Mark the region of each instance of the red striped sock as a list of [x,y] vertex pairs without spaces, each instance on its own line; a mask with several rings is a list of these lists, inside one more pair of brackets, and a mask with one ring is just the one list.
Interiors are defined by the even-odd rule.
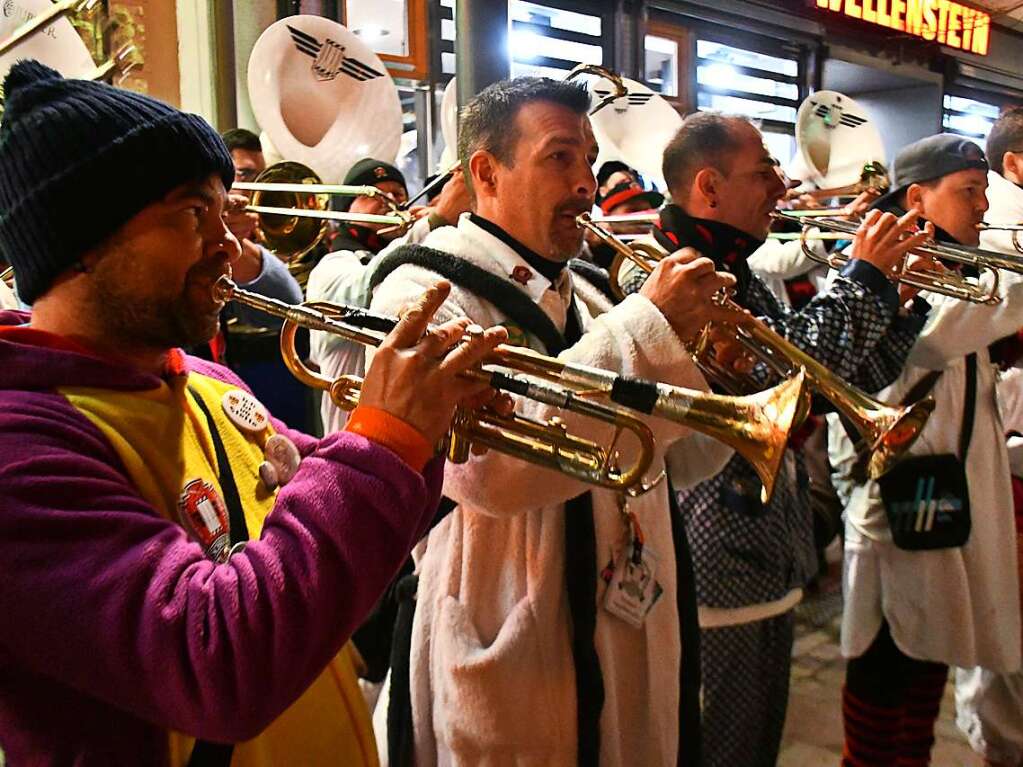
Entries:
[[902,715],[902,707],[885,707],[865,702],[843,687],[843,716],[845,737],[842,763],[842,767],[895,767],[897,759]]
[[948,675],[948,668],[941,664],[920,664],[919,671],[911,681],[906,691],[905,708],[899,742],[897,767],[927,767],[930,763],[930,756],[934,741],[934,725],[940,711],[940,707]]

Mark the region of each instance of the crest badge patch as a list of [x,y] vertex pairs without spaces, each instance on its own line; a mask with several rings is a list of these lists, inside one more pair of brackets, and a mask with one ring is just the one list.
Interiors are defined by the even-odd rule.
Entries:
[[216,490],[210,483],[200,479],[195,479],[188,482],[183,488],[178,500],[178,513],[182,524],[195,540],[200,543],[207,557],[214,562],[221,563],[227,560],[230,548],[230,530],[228,513],[225,505]]
[[533,272],[528,267],[521,265],[517,265],[513,270],[509,276],[512,280],[524,286],[533,278]]

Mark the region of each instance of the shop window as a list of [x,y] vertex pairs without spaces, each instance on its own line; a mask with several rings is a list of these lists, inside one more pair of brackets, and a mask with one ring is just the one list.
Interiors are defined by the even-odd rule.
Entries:
[[766,130],[762,132],[764,138],[764,142],[773,157],[777,159],[783,166],[787,165],[795,154],[796,150],[796,143],[794,135]]
[[346,25],[377,53],[403,57],[410,55],[410,47],[408,17],[408,3],[404,0],[346,0]]
[[943,127],[945,131],[977,139],[986,139],[995,121],[999,115],[1000,109],[998,105],[964,97],[947,94],[944,96],[943,113]]
[[656,92],[668,98],[677,98],[679,94],[679,42],[675,39],[647,34],[645,40],[644,79],[647,85]]
[[783,163],[792,153],[789,140],[794,133],[795,120],[801,97],[800,88],[801,76],[799,58],[771,54],[706,39],[698,39],[696,46],[696,107],[701,110],[715,110],[744,115],[760,122],[769,145]]
[[[588,14],[524,0],[510,0],[509,11],[511,30],[508,42],[511,76],[529,75],[562,78],[578,63],[602,64],[604,60],[603,35],[606,28],[602,16]],[[443,75],[454,75],[456,66],[454,51],[455,30],[454,15],[455,0],[439,0],[440,13],[441,67]]]

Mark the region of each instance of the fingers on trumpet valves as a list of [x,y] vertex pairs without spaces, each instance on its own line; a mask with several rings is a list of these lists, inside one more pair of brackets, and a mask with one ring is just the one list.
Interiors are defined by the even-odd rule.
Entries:
[[450,292],[451,286],[447,281],[439,281],[424,292],[420,298],[400,311],[398,323],[385,340],[381,347],[391,345],[401,348],[410,348],[421,342],[425,337],[429,328],[430,320],[447,298]]
[[441,363],[441,368],[445,370],[464,370],[475,367],[482,363],[485,357],[499,345],[507,341],[507,330],[503,327],[497,326],[484,330],[480,325],[470,324],[464,327],[461,341],[446,355]]

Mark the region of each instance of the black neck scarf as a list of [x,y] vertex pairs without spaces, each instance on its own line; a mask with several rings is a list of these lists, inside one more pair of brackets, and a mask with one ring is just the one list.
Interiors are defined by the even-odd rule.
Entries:
[[730,272],[737,280],[735,299],[740,305],[744,305],[752,274],[747,262],[750,255],[764,242],[725,223],[692,217],[676,205],[668,205],[660,211],[660,221],[653,231],[654,236],[658,243],[670,252],[686,247],[692,247],[715,262],[717,270]]
[[471,212],[470,220],[475,224],[500,240],[512,249],[536,271],[554,284],[567,266],[567,262],[557,262],[544,258],[520,242],[498,225]]
[[375,230],[355,224],[347,224],[340,228],[331,242],[332,251],[348,250],[353,251],[369,251],[375,255],[381,251],[386,244]]

